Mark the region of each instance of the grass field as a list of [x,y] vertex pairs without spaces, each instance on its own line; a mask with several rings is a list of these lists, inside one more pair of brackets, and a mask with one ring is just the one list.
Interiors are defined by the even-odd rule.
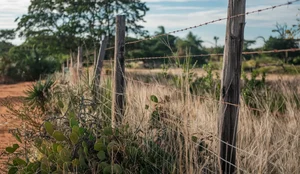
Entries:
[[[217,131],[219,111],[219,102],[213,93],[205,92],[200,95],[190,93],[189,82],[182,78],[181,87],[169,85],[159,76],[163,71],[159,69],[146,70],[140,69],[126,69],[129,74],[127,81],[126,96],[126,109],[122,124],[128,124],[134,132],[138,132],[138,136],[153,140],[160,139],[159,143],[162,149],[173,154],[172,158],[176,159],[173,165],[177,173],[218,173],[219,169],[217,155],[220,142]],[[261,111],[257,112],[242,99],[240,109],[237,146],[237,173],[300,173],[300,128],[300,120],[298,116],[300,109],[299,102],[300,80],[299,76],[268,74],[266,80],[271,83],[271,87],[253,90],[251,99]],[[69,87],[64,84],[57,83],[62,89],[64,103],[73,102],[73,98],[68,91],[73,90],[80,96],[90,97],[87,78],[82,78],[81,83],[74,84]],[[24,96],[23,91],[32,83],[22,83],[13,85],[0,85],[1,98]],[[0,134],[3,147],[15,141],[8,133],[8,129],[20,126],[21,122],[6,120],[0,120],[6,125],[1,130]],[[98,106],[100,110],[99,116],[109,118],[110,96],[106,95],[99,103],[106,103],[105,108],[102,104]],[[106,76],[102,80],[101,90],[103,94],[110,93],[111,88],[110,77]],[[169,69],[167,73],[181,77],[183,73],[181,69]],[[206,72],[195,68],[196,76],[205,76]],[[170,164],[165,156],[160,156],[165,166]],[[131,79],[135,77],[139,80],[146,83],[140,83]],[[7,113],[4,108],[0,107],[2,115]],[[153,103],[151,96],[156,96],[157,102]],[[106,108],[105,115],[102,109]]]

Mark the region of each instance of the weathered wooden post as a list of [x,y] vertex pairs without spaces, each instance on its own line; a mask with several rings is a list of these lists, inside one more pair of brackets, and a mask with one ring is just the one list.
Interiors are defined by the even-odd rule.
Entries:
[[[65,77],[65,62],[63,62],[61,66],[62,71],[62,75],[64,79]],[[67,61],[68,61],[68,60],[67,59]]]
[[83,57],[82,48],[80,45],[78,48],[77,63],[77,79],[79,80],[81,75],[82,61]]
[[69,68],[69,59],[67,59],[66,62],[66,67]]
[[228,11],[228,17],[226,31],[226,37],[223,61],[222,80],[221,84],[220,109],[219,132],[220,138],[221,139],[219,152],[220,158],[219,160],[222,174],[236,173],[236,168],[235,164],[236,158],[236,138],[238,123],[239,107],[237,106],[240,102],[239,98],[240,96],[240,82],[242,59],[242,54],[244,38],[245,17],[244,15],[237,17],[232,18],[232,16],[245,13],[245,8],[246,0],[229,0]]
[[285,54],[285,63],[288,63],[288,57],[289,59],[288,55],[288,51],[286,51]]
[[124,114],[125,94],[125,59],[124,55],[125,51],[125,16],[123,15],[118,15],[116,18],[116,29],[115,42],[114,63],[114,69],[113,77],[114,79],[113,84],[113,88],[112,115],[112,127],[114,128],[121,124],[122,118]]
[[94,52],[94,59],[93,64],[94,68],[96,68],[97,60],[97,49],[95,49]]
[[103,61],[105,56],[105,52],[107,45],[108,41],[108,37],[104,37],[104,38],[101,43],[98,57],[96,61],[94,73],[94,82],[93,86],[94,92],[93,90],[94,103],[96,103],[96,102],[99,97],[100,91],[100,86],[99,88],[101,75],[103,65]]
[[73,53],[71,50],[70,55],[70,68],[73,68],[73,56],[74,58]]

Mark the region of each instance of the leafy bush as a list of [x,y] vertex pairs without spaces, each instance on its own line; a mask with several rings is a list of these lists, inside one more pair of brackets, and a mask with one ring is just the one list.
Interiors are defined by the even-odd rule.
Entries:
[[207,64],[209,65],[204,65],[203,68],[206,72],[206,76],[196,78],[191,84],[190,89],[191,93],[195,94],[200,95],[210,94],[214,96],[214,98],[218,100],[220,96],[220,90],[221,82],[219,77],[217,73],[216,74],[216,78],[214,78],[213,73],[213,68],[211,64]]
[[[96,109],[92,108],[94,104],[90,102],[91,89],[87,86],[81,86],[73,89],[62,84],[54,84],[52,80],[44,82],[39,82],[27,91],[27,102],[25,102],[25,109],[33,112],[24,112],[20,110],[20,118],[25,119],[28,123],[34,116],[25,114],[34,114],[33,110],[40,110],[43,116],[39,118],[45,120],[31,132],[29,137],[29,130],[27,129],[22,132],[17,132],[16,137],[20,144],[15,144],[11,147],[7,147],[6,151],[11,157],[8,163],[9,173],[89,173],[159,173],[163,171],[170,174],[174,170],[175,160],[174,156],[160,144],[149,137],[139,136],[136,130],[132,130],[127,124],[114,129],[111,128],[111,121],[104,108],[111,107],[106,98],[112,97],[105,91],[101,91],[101,97]],[[25,142],[31,144],[31,148],[23,150],[19,148]],[[107,89],[111,85],[107,82]],[[19,113],[16,110],[12,113]],[[51,95],[47,92],[52,91]]]

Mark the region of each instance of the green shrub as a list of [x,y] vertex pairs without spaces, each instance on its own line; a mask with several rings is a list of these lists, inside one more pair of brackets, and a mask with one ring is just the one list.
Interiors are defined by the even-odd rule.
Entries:
[[50,100],[52,95],[51,92],[53,92],[52,90],[54,83],[49,77],[45,82],[39,81],[31,86],[28,90],[25,91],[26,96],[25,99],[30,107],[37,107],[42,110],[45,111],[45,110],[47,106],[46,106]]
[[209,94],[213,96],[216,100],[219,100],[220,96],[220,90],[221,82],[219,77],[217,73],[216,74],[216,78],[214,78],[213,73],[213,68],[211,64],[207,64],[209,65],[204,65],[203,68],[206,72],[206,76],[202,77],[198,77],[194,80],[192,82],[190,86],[190,90],[192,94],[201,95]]
[[[63,85],[55,84],[56,91],[50,95],[48,92],[53,86],[53,81],[50,80],[45,82],[39,82],[27,91],[27,100],[30,104],[25,104],[26,110],[34,110],[44,108],[39,113],[46,116],[41,118],[45,120],[41,125],[36,127],[31,134],[28,128],[21,133],[16,134],[20,143],[29,142],[32,146],[24,151],[19,148],[22,145],[16,144],[6,149],[11,158],[8,162],[9,173],[95,173],[160,173],[162,170],[165,173],[172,173],[175,165],[175,158],[156,141],[148,137],[138,136],[135,131],[126,124],[114,129],[111,128],[111,122],[109,114],[111,105],[106,98],[112,97],[108,90],[102,90],[100,99],[97,102],[97,108],[94,109],[88,98],[91,93],[91,89],[85,86],[72,89],[68,86],[63,89]],[[23,116],[34,112],[24,112],[20,110],[21,119],[26,119],[26,123],[35,116],[32,115]],[[62,112],[48,112],[56,109],[53,108],[58,108]],[[109,88],[110,84],[108,81],[105,88]]]

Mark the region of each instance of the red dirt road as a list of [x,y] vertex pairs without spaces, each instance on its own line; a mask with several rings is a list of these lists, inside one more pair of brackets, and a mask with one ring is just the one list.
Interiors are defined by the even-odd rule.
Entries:
[[[24,90],[28,89],[28,87],[33,83],[29,82],[23,82],[25,83],[21,83],[9,85],[4,85],[0,84],[0,169],[4,167],[5,166],[1,165],[6,160],[4,156],[1,156],[1,154],[5,149],[8,146],[10,146],[17,141],[15,139],[9,132],[9,129],[13,129],[17,127],[21,126],[21,122],[19,122],[15,119],[11,118],[11,117],[7,111],[7,110],[3,105],[3,101],[7,99],[14,101],[19,98],[23,96],[24,96]],[[1,174],[1,169],[0,172]]]

